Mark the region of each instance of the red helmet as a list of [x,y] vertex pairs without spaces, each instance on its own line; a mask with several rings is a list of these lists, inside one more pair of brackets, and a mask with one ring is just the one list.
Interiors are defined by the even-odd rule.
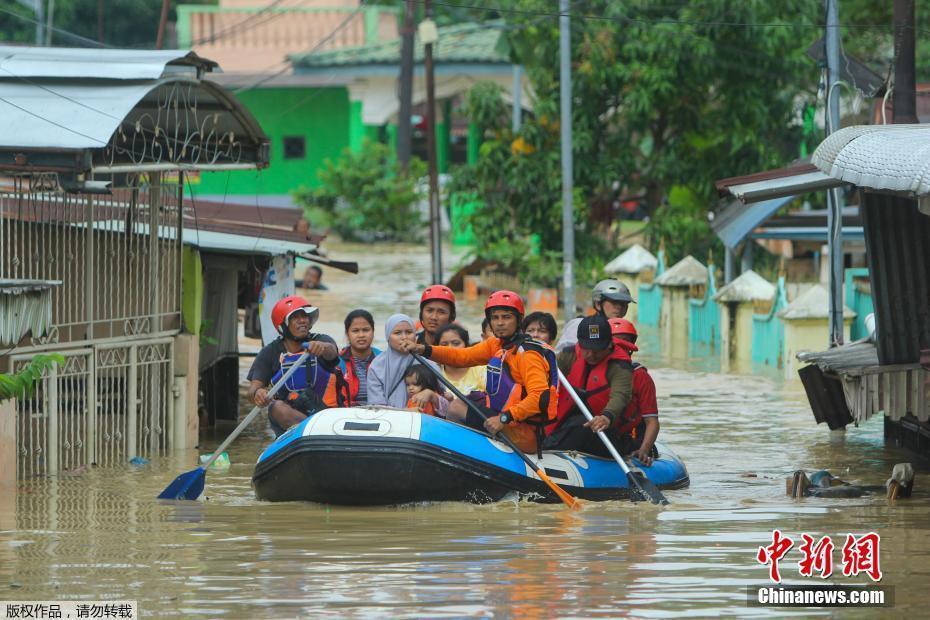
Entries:
[[299,296],[293,295],[282,298],[274,305],[271,316],[273,326],[279,333],[283,334],[290,316],[295,312],[301,310],[305,312],[310,316],[311,326],[315,323],[319,315],[319,309],[313,306],[307,300]]
[[515,292],[507,290],[499,290],[490,295],[485,305],[485,314],[487,315],[491,309],[501,307],[513,309],[522,317],[525,313],[524,305],[521,297]]
[[429,286],[423,291],[420,302],[420,310],[422,315],[422,310],[425,304],[431,301],[443,301],[451,305],[450,318],[450,322],[456,318],[456,299],[452,290],[446,286],[438,284]]
[[611,327],[611,333],[613,336],[626,335],[631,335],[635,338],[638,335],[634,324],[627,319],[615,317],[608,320]]

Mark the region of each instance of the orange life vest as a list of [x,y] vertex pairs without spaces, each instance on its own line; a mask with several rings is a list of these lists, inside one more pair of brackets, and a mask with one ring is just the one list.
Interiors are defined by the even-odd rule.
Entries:
[[437,415],[434,407],[432,403],[428,403],[422,408],[418,407],[411,398],[407,403],[407,408],[422,413],[430,415],[435,416]]
[[[348,407],[360,404],[357,399],[360,385],[351,354],[351,350],[347,348],[340,353],[342,361],[339,368],[330,376],[323,398],[324,403],[329,407]],[[379,353],[375,348],[375,356]]]
[[[631,364],[631,357],[626,347],[614,346],[612,353],[595,366],[589,366],[583,357],[580,345],[575,344],[575,360],[567,376],[568,381],[587,405],[592,415],[599,415],[604,409],[610,400],[610,387],[607,377],[607,368],[609,363],[614,360]],[[554,423],[547,426],[546,430],[549,435],[561,424],[575,406],[574,400],[564,387],[559,385],[558,409],[556,419]]]

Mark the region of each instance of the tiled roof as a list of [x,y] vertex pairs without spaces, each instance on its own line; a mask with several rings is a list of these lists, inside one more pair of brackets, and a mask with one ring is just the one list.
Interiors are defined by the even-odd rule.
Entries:
[[[479,24],[469,24],[440,27],[438,41],[434,46],[434,62],[442,63],[510,64],[508,43],[502,29],[503,23],[498,21]],[[289,58],[297,68],[303,67],[307,68],[385,64],[399,64],[401,39],[390,41],[357,47],[337,49],[301,54],[293,54]],[[415,62],[419,63],[423,62],[423,47],[417,38],[415,45]]]

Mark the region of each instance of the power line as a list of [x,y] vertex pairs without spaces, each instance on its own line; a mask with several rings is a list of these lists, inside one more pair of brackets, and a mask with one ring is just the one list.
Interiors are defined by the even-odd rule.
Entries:
[[45,28],[49,28],[54,32],[97,48],[109,48],[110,46],[95,40],[87,38],[67,30],[52,26],[29,17],[6,9],[0,8],[0,13],[37,25],[41,25]]
[[[759,27],[808,28],[821,30],[824,25],[808,23],[776,22],[707,21],[659,18],[649,18],[625,16],[611,16],[584,14],[569,12],[566,14],[573,19],[597,21],[618,21],[659,25],[665,24],[725,27],[744,27],[748,28]],[[506,14],[559,18],[562,14],[557,11],[550,11],[532,10],[486,6],[438,1],[434,1],[434,4],[452,8],[491,11]],[[885,24],[851,24],[843,23],[842,28],[861,29],[888,29],[891,25]],[[925,30],[914,28],[920,32],[930,32]],[[415,0],[422,5],[425,0]]]
[[[311,54],[318,50],[324,45],[330,41],[358,15],[366,5],[367,0],[360,0],[359,5],[348,15],[325,37],[319,41],[311,48],[302,54]],[[265,77],[260,79],[248,86],[241,88],[236,88],[234,92],[239,93],[254,89],[287,72],[291,68],[291,64],[289,60],[284,60],[287,64],[281,69]]]

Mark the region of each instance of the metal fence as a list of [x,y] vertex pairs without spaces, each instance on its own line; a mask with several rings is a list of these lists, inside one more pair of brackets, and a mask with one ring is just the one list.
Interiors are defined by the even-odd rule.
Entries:
[[[58,352],[65,356],[65,365],[49,367],[31,395],[18,401],[19,408],[17,476],[21,478],[70,470],[86,465],[112,465],[125,463],[134,456],[150,457],[166,454],[175,423],[173,385],[173,339],[166,338],[104,345]],[[13,356],[13,370],[19,370],[28,363],[32,355]]]
[[55,175],[16,177],[13,191],[0,192],[0,278],[58,280],[63,284],[52,291],[52,326],[46,336],[35,339],[24,348],[46,349],[51,344],[88,342],[174,332],[180,328],[181,287],[180,276],[181,248],[179,186],[158,184],[157,180],[139,174],[129,180],[129,186],[113,191],[112,195],[69,194],[60,190]]
[[758,363],[780,368],[784,366],[784,322],[778,317],[778,313],[788,305],[784,277],[780,275],[771,308],[766,314],[753,314],[752,339],[752,361]]
[[181,322],[181,196],[179,184],[163,184],[160,175],[133,174],[124,176],[125,184],[108,195],[73,194],[63,191],[55,175],[22,176],[11,179],[11,189],[0,193],[0,278],[58,280],[63,284],[52,289],[52,322],[47,334],[26,338],[10,354],[0,356],[0,372],[21,370],[36,354],[55,352],[65,356],[65,364],[48,369],[32,395],[18,401],[17,447],[17,477],[52,474],[90,464],[107,465],[124,463],[133,457],[163,455],[173,443],[174,382],[173,347]]
[[689,299],[689,342],[704,345],[714,349],[719,348],[720,332],[720,313],[718,303],[713,299],[717,291],[715,281],[714,266],[712,262],[708,266],[708,280],[702,299]]
[[[658,326],[660,321],[662,301],[662,288],[653,282],[646,283],[640,283],[638,289],[638,296],[637,300],[638,306],[638,320],[640,324],[652,326]],[[660,249],[657,256],[657,267],[654,276],[656,278],[664,273],[665,269],[665,255],[664,250]]]

